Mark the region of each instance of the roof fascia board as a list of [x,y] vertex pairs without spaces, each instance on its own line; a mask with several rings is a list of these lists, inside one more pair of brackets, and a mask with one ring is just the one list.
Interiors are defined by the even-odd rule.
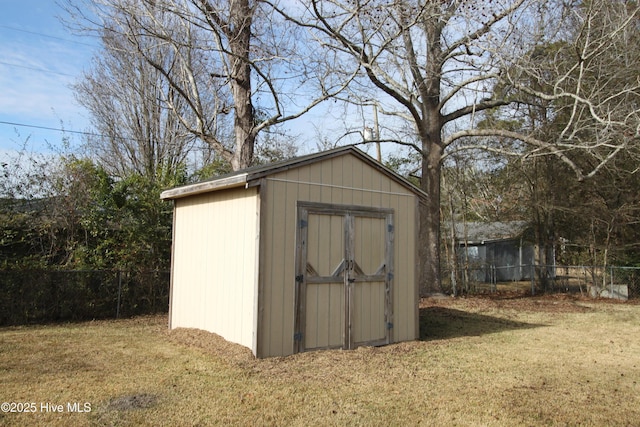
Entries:
[[354,150],[354,154],[359,155],[357,156],[366,162],[374,168],[412,191],[420,198],[424,199],[428,199],[428,194],[402,176],[398,174],[394,171],[390,169],[360,150]]
[[273,167],[251,173],[249,173],[247,182],[258,180],[267,176],[287,171],[291,169],[294,169],[315,163],[321,160],[324,160],[340,156],[347,152],[357,153],[356,149],[351,151],[350,147],[345,148],[341,147],[333,151],[323,152],[300,159],[294,159],[290,162],[286,162],[280,165],[277,165]]
[[163,200],[180,198],[218,190],[243,186],[247,185],[247,173],[243,173],[225,178],[200,182],[163,191],[160,196]]
[[210,180],[167,190],[161,193],[161,199],[174,199],[207,192],[242,186],[252,187],[260,184],[263,177],[297,168],[320,161],[337,157],[350,153],[411,191],[422,199],[427,199],[427,194],[400,175],[381,164],[359,149],[353,146],[345,146],[331,150],[297,158],[277,164],[272,167],[266,166],[257,170],[252,170],[222,178]]
[[428,198],[427,194],[400,175],[391,170],[354,146],[345,146],[332,150],[319,153],[297,161],[294,159],[290,162],[275,167],[262,170],[249,174],[247,181],[249,186],[257,185],[254,182],[272,174],[286,171],[290,169],[296,168],[315,163],[319,161],[341,156],[348,152],[352,154],[372,167],[400,184],[410,190],[420,198],[424,199]]

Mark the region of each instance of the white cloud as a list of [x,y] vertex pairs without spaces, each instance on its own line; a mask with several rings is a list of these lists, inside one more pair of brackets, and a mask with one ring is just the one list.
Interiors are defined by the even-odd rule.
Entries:
[[[83,70],[89,66],[93,50],[90,39],[76,37],[68,32],[56,17],[64,12],[53,1],[31,0],[4,2],[0,22],[0,106],[0,121],[35,126],[24,127],[0,123],[0,149],[14,149],[28,138],[34,147],[38,146],[44,151],[50,151],[46,146],[58,144],[66,134],[58,131],[48,131],[37,127],[64,128],[70,130],[86,130],[88,121],[86,111],[76,103],[71,86],[81,75]],[[79,140],[78,136],[67,134],[66,136]]]

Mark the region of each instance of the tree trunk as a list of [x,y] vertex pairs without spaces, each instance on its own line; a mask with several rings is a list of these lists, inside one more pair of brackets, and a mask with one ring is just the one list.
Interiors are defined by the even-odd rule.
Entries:
[[231,67],[231,87],[235,110],[234,127],[235,141],[236,145],[231,163],[233,170],[237,170],[249,167],[253,163],[254,148],[256,136],[254,130],[255,120],[251,97],[251,78],[250,55],[252,17],[253,12],[248,0],[240,0],[230,10],[230,21],[231,32],[229,36],[229,43],[231,52],[228,56]]
[[[440,271],[440,191],[442,146],[431,141],[423,148],[428,154],[427,158],[423,158],[421,187],[429,196],[425,203],[420,210],[420,247],[419,251],[420,263],[420,294],[424,295],[431,292],[442,292],[442,285]],[[440,139],[439,130],[436,138]]]
[[418,130],[422,144],[423,155],[421,189],[428,194],[427,204],[420,209],[420,284],[421,294],[442,291],[442,282],[440,272],[441,263],[440,240],[441,163],[444,150],[442,138],[442,131],[443,121],[440,109],[441,90],[442,62],[443,52],[441,44],[442,29],[444,24],[441,22],[425,28],[425,33],[428,43],[426,66],[426,71],[420,83],[419,91],[421,98],[421,111],[422,119],[418,125]]

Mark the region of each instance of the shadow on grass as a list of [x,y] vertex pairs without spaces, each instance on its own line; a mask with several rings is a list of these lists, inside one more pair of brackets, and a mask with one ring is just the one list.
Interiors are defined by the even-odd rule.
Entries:
[[435,307],[430,307],[420,308],[420,340],[427,341],[453,338],[460,337],[477,336],[511,330],[528,329],[545,326],[538,324],[532,324],[468,312],[450,308],[433,306]]

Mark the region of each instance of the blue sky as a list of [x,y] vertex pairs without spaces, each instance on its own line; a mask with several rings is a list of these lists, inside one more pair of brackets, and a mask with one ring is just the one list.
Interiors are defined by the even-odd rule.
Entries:
[[[61,148],[63,136],[68,136],[73,146],[81,143],[81,135],[41,129],[41,127],[74,131],[86,131],[88,127],[88,116],[85,110],[76,103],[70,86],[80,78],[84,69],[89,67],[96,43],[92,38],[75,35],[67,30],[58,18],[65,12],[51,0],[0,0],[0,123],[0,152],[20,149],[25,140],[29,140],[28,149],[39,152],[56,151]],[[17,126],[8,122],[28,126]]]
[[[21,150],[24,141],[28,139],[28,150],[36,152],[55,153],[62,148],[62,140],[66,136],[74,147],[82,144],[83,136],[75,132],[90,131],[88,112],[76,102],[71,85],[80,79],[84,70],[89,69],[92,56],[97,49],[97,40],[88,36],[75,35],[62,24],[59,17],[65,15],[65,11],[52,0],[0,0],[0,156],[6,156],[8,151]],[[289,126],[294,134],[306,133],[313,136],[311,123],[319,121],[315,111],[296,121],[295,125]],[[64,129],[68,132],[44,129]]]
[[[59,153],[63,147],[63,138],[68,138],[73,148],[82,144],[83,136],[79,132],[90,131],[88,112],[75,101],[71,85],[80,79],[84,70],[89,70],[93,54],[97,51],[98,41],[93,37],[76,35],[67,29],[58,18],[66,13],[52,0],[0,0],[0,158],[7,157],[10,152],[20,149],[28,139],[28,151],[42,153]],[[333,127],[340,125],[335,116],[329,116],[326,108],[329,103],[288,124],[292,135],[298,135],[305,146],[301,147],[301,152],[316,151],[314,125],[330,134]],[[362,119],[356,117],[355,126],[359,128]],[[67,132],[52,130],[64,128]],[[362,146],[366,151],[372,147]]]

